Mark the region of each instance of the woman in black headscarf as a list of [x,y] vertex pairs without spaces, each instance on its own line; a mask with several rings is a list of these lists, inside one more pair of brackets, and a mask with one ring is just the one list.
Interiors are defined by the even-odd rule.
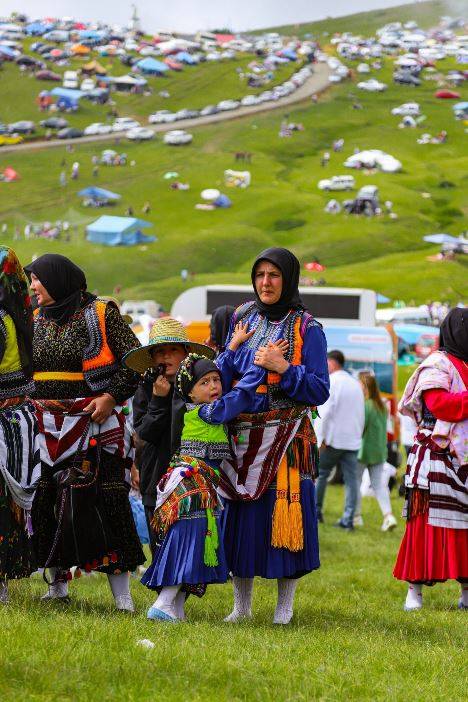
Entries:
[[[324,403],[330,395],[325,338],[321,325],[304,309],[298,290],[300,266],[296,257],[286,248],[269,248],[259,254],[254,263],[251,274],[255,300],[240,306],[234,313],[226,350],[218,359],[225,390],[241,377],[252,362],[268,370],[266,383],[258,387],[247,411],[230,427],[237,460],[223,463],[222,491],[227,500],[223,518],[227,562],[234,576],[234,609],[226,621],[234,621],[251,616],[253,576],[278,579],[278,600],[274,618],[274,623],[287,624],[293,615],[293,600],[298,578],[319,567],[319,561],[314,482],[316,463],[316,442],[311,422],[313,408]],[[241,326],[249,337],[236,351],[229,350],[229,342],[235,327]]]
[[430,354],[416,370],[408,381],[399,408],[401,413],[411,417],[418,427],[413,446],[409,452],[405,477],[406,493],[405,515],[407,520],[393,575],[409,584],[404,609],[408,611],[421,609],[423,602],[423,586],[454,579],[460,581],[461,591],[458,608],[468,609],[468,400],[468,309],[455,308],[449,312],[441,324],[440,337],[440,349]]
[[134,611],[129,589],[128,570],[133,571],[144,559],[130,508],[125,473],[132,463],[130,433],[126,424],[127,400],[133,396],[137,385],[137,375],[121,366],[122,357],[139,344],[133,333],[121,317],[116,305],[88,293],[85,273],[66,257],[49,253],[34,261],[25,269],[31,277],[31,288],[37,301],[33,343],[35,392],[33,396],[41,434],[42,475],[34,500],[32,514],[35,544],[39,565],[50,570],[52,581],[45,598],[63,598],[68,596],[67,578],[70,567],[107,573],[118,609]]

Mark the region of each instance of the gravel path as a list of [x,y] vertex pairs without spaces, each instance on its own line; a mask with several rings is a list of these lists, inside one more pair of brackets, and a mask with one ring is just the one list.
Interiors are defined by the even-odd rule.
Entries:
[[[295,92],[276,101],[250,106],[244,106],[232,111],[221,112],[213,115],[178,121],[177,123],[149,125],[156,133],[164,132],[176,129],[192,128],[237,119],[272,110],[279,110],[291,105],[310,99],[312,95],[321,92],[329,86],[329,80],[330,70],[325,63],[314,64],[314,73]],[[78,144],[98,142],[106,142],[110,144],[117,136],[121,141],[126,139],[123,132],[112,135],[105,135],[87,136],[75,139],[58,139],[47,141],[43,140],[35,142],[29,142],[17,145],[5,146],[0,148],[0,155],[10,152],[24,151],[66,146],[68,144]]]

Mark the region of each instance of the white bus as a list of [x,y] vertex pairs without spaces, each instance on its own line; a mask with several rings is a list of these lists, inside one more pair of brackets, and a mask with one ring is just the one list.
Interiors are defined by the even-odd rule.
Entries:
[[[353,288],[315,287],[300,287],[299,291],[305,306],[312,315],[324,325],[341,326],[371,327],[375,325],[376,309],[376,293],[372,290]],[[216,308],[223,305],[231,305],[235,307],[254,298],[252,287],[248,285],[210,285],[190,288],[177,297],[171,308],[171,315],[187,325],[193,322],[207,322]]]

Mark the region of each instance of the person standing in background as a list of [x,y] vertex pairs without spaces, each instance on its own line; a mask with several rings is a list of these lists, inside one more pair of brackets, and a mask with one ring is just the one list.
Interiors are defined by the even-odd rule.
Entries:
[[358,488],[354,526],[364,526],[361,514],[361,493],[360,489],[363,473],[366,467],[369,471],[370,483],[383,515],[384,519],[381,529],[387,531],[395,529],[397,522],[391,510],[390,493],[384,474],[384,466],[387,456],[387,411],[381,396],[376,378],[371,372],[359,372],[359,377],[365,397],[365,424],[361,447],[358,456]]
[[364,396],[360,383],[344,370],[345,358],[340,350],[333,350],[328,353],[328,368],[330,376],[330,397],[320,409],[320,417],[316,419],[315,427],[320,448],[319,470],[316,491],[318,520],[323,523],[323,503],[329,475],[336,465],[340,466],[345,486],[345,504],[343,514],[335,526],[348,530],[353,530],[353,523],[356,506],[358,488],[357,477],[357,458],[364,428]]

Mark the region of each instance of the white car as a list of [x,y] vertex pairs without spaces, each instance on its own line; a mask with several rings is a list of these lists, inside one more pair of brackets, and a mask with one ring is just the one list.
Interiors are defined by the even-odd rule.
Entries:
[[172,145],[183,145],[191,143],[193,139],[193,135],[183,130],[173,130],[165,133],[163,140],[165,144]]
[[235,100],[223,100],[217,104],[218,109],[221,111],[227,111],[236,109],[240,106],[240,102]]
[[397,107],[393,108],[391,112],[393,115],[408,116],[418,116],[420,113],[420,108],[418,103],[414,102],[405,103]]
[[176,121],[176,114],[171,112],[170,110],[160,110],[153,114],[149,115],[148,119],[148,123],[153,124],[170,123]]
[[259,100],[257,96],[255,95],[247,95],[241,99],[241,105],[246,106],[250,106],[254,105],[259,104]]
[[375,79],[370,79],[367,81],[357,82],[357,87],[362,90],[370,92],[381,92],[387,90],[387,85]]
[[125,136],[129,139],[138,141],[143,140],[148,140],[154,138],[154,132],[152,129],[144,127],[135,127],[126,132]]
[[329,75],[329,79],[328,79],[330,83],[338,83],[342,82],[343,78],[339,74],[335,73],[333,73]]
[[323,179],[319,181],[318,186],[319,190],[332,191],[346,191],[351,190],[355,188],[355,180],[353,176],[345,175],[340,176],[334,176],[329,179]]
[[136,128],[141,126],[140,123],[131,118],[124,117],[116,119],[112,126],[112,132],[120,132],[127,131],[130,129]]
[[86,127],[83,132],[85,136],[92,135],[96,135],[107,134],[112,133],[113,129],[111,125],[102,123],[93,123]]
[[370,73],[370,68],[368,64],[366,63],[360,63],[357,67],[357,72],[361,74],[366,74]]
[[94,80],[90,78],[85,78],[82,82],[80,87],[81,91],[85,92],[89,91],[94,90],[96,86]]

